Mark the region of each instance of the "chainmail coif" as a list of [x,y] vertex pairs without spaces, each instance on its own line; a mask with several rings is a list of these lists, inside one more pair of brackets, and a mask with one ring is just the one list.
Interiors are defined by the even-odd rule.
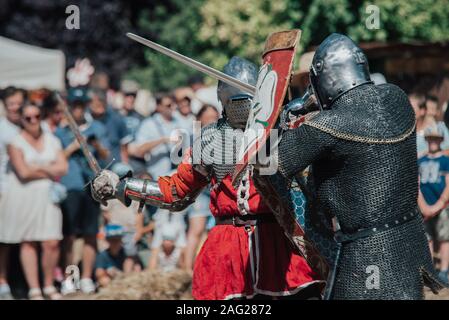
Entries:
[[242,130],[233,128],[229,123],[226,118],[221,118],[216,122],[201,129],[201,140],[194,144],[194,153],[201,156],[201,163],[214,173],[217,179],[217,183],[219,183],[228,175],[232,174],[236,165],[238,151],[240,147],[240,142],[243,134]]

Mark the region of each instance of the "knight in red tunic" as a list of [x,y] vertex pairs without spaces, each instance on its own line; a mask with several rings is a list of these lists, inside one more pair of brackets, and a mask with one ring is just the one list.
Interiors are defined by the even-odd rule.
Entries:
[[[105,169],[92,183],[92,193],[94,198],[103,202],[108,199],[117,198],[127,205],[133,200],[177,211],[182,210],[194,201],[203,188],[210,186],[210,209],[216,221],[216,225],[210,232],[206,241],[196,259],[194,267],[192,291],[194,299],[218,299],[251,298],[257,295],[274,296],[291,296],[301,292],[306,288],[317,288],[313,295],[321,288],[323,282],[292,243],[288,239],[253,184],[251,166],[247,169],[236,189],[232,184],[230,175],[234,171],[239,143],[248,118],[252,96],[219,81],[218,96],[223,106],[223,117],[217,122],[202,129],[200,136],[177,169],[176,173],[169,177],[160,177],[157,182],[126,177],[121,179]],[[256,65],[234,56],[224,68],[224,73],[255,86],[258,74]]]

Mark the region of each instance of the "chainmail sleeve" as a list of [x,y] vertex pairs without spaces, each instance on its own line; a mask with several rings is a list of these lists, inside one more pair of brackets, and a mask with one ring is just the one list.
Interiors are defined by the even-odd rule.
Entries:
[[286,131],[283,135],[278,150],[279,171],[286,177],[290,177],[303,170],[322,155],[331,150],[332,146],[336,143],[336,139],[330,135],[310,126],[309,127],[306,123],[295,129]]

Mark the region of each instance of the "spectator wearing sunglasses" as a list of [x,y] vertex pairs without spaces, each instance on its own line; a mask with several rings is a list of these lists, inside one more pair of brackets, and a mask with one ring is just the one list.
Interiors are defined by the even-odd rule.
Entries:
[[[7,187],[3,194],[0,206],[0,242],[13,244],[20,243],[20,259],[29,289],[28,295],[30,299],[43,299],[43,295],[50,299],[59,299],[60,295],[53,285],[54,279],[54,272],[59,256],[59,242],[62,238],[62,216],[60,208],[51,197],[51,190],[53,182],[66,173],[68,166],[59,140],[52,134],[41,129],[41,110],[34,104],[25,104],[19,110],[21,129],[20,133],[13,138],[8,146],[8,152],[13,171],[7,175]],[[44,287],[42,292],[39,281],[38,254],[38,244],[42,249],[41,262],[42,266]]]

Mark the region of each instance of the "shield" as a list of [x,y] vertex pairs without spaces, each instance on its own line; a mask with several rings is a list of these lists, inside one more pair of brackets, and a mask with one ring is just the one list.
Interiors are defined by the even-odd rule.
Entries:
[[257,190],[263,197],[265,202],[270,208],[277,221],[282,228],[284,233],[323,281],[328,278],[330,266],[334,265],[336,244],[329,226],[322,214],[318,213],[311,215],[312,211],[306,209],[310,204],[311,195],[308,193],[302,176],[298,176],[293,181],[289,181],[279,173],[271,175],[260,175],[256,170],[253,176],[253,180]]
[[278,118],[281,111],[284,99],[290,80],[295,52],[301,31],[297,29],[293,30],[278,32],[272,34],[267,38],[263,55],[263,64],[260,69],[251,111],[242,140],[241,147],[238,154],[236,167],[233,176],[234,183],[242,173],[246,167],[255,157],[265,144],[275,123]]

